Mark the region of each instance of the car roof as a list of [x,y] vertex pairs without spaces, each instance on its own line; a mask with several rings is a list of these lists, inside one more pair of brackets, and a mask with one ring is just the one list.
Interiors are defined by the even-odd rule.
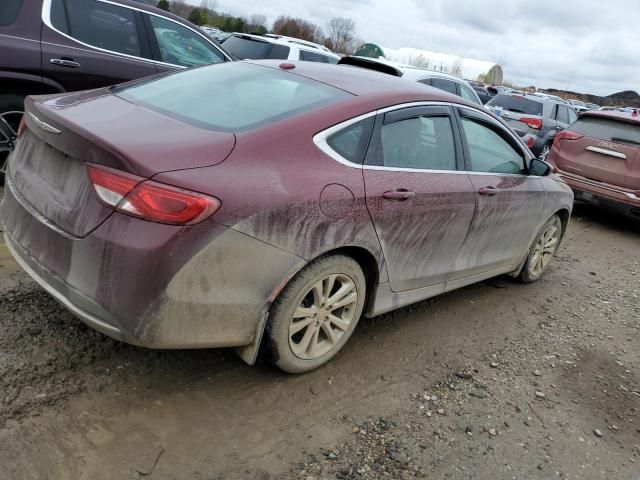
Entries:
[[340,56],[330,51],[330,50],[323,46],[291,37],[279,36],[275,36],[271,34],[263,35],[251,34],[238,32],[234,32],[232,35],[243,38],[248,38],[260,41],[281,45],[290,46],[294,45],[300,49],[307,51],[311,51],[334,57],[335,58],[340,58]]
[[640,126],[640,109],[636,109],[633,113],[629,112],[618,111],[612,110],[592,110],[586,111],[581,114],[581,117],[592,117],[603,118],[621,121],[632,124]]

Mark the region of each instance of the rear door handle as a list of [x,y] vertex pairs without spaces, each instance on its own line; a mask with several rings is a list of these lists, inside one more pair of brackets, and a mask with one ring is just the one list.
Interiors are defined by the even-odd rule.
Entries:
[[500,192],[499,191],[496,187],[491,186],[487,186],[487,187],[480,188],[478,192],[480,195],[493,196]]
[[50,59],[50,63],[56,65],[71,68],[78,68],[82,65],[81,64],[70,59],[66,59],[52,58],[54,59]]
[[394,200],[403,201],[412,198],[416,196],[415,192],[409,191],[405,189],[396,189],[398,190],[388,191],[383,193],[383,198],[390,200]]

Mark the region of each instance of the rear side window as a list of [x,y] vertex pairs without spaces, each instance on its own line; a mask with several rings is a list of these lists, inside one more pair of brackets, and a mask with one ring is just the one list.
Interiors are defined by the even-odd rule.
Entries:
[[351,94],[322,83],[275,69],[238,62],[228,62],[217,65],[189,70],[157,79],[143,81],[128,87],[113,88],[112,92],[125,99],[171,117],[201,128],[219,131],[243,131],[253,129],[349,98]]
[[439,170],[456,170],[455,144],[449,116],[430,117],[426,116],[407,119],[384,125],[381,130],[381,159],[377,159],[381,166],[399,168]]
[[193,31],[175,22],[151,15],[150,20],[159,47],[161,60],[166,63],[188,67],[219,63],[224,61],[224,56],[219,50],[201,36]]
[[528,99],[521,95],[499,94],[489,101],[487,105],[495,107],[501,107],[505,110],[523,114],[541,116],[543,112],[543,107],[542,103]]
[[13,24],[17,18],[18,13],[22,4],[23,0],[2,0],[0,3],[0,26],[7,26]]
[[431,78],[431,85],[434,87],[456,95],[457,93],[456,84],[452,81],[440,78]]
[[102,49],[134,56],[141,56],[141,51],[134,11],[130,9],[111,4],[104,3],[93,0],[59,0],[53,4],[51,19],[54,27],[61,31],[82,42]]
[[331,64],[338,64],[339,60],[339,59],[329,56],[325,56],[325,62]]
[[306,61],[310,61],[314,62],[325,63],[325,60],[326,56],[316,52],[313,52],[304,50],[300,50],[300,59]]
[[280,45],[247,37],[230,36],[224,43],[225,49],[239,59],[287,59],[290,52],[290,48],[284,45]]
[[568,107],[561,105],[557,105],[557,113],[556,118],[559,122],[567,124],[571,123],[570,122],[569,115],[569,111]]
[[461,97],[472,102],[477,104],[478,100],[476,96],[468,87],[462,84],[459,85],[460,89]]
[[373,116],[349,126],[329,137],[327,141],[328,145],[336,152],[344,158],[355,163],[361,164],[369,141],[371,129],[374,121]]
[[604,118],[601,118],[584,116],[571,126],[571,131],[581,134],[585,136],[609,142],[613,142],[627,144],[635,146],[640,145],[640,125],[636,125],[625,122]]

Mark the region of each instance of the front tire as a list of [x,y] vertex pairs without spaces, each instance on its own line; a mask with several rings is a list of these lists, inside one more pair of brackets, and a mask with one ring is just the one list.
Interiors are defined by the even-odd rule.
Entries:
[[354,331],[364,308],[366,292],[366,282],[362,270],[356,261],[344,255],[330,255],[315,260],[298,273],[282,291],[272,306],[266,332],[266,346],[272,363],[287,373],[303,373],[317,368],[331,360],[342,348]]
[[519,276],[520,280],[525,283],[532,283],[536,281],[543,275],[554,256],[560,243],[562,235],[562,223],[558,215],[554,215],[546,222],[531,248],[522,270]]
[[0,95],[0,185],[4,184],[4,179],[7,166],[7,160],[16,140],[19,126],[24,110],[24,97],[17,95]]

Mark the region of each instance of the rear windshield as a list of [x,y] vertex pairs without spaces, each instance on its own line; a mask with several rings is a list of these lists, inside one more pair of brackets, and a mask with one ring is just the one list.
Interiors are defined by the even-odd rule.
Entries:
[[234,36],[230,36],[224,43],[225,49],[239,59],[287,59],[290,51],[289,47],[249,38]]
[[581,118],[570,127],[570,130],[588,137],[595,138],[601,140],[632,145],[640,145],[640,125],[636,125],[616,120],[586,116]]
[[0,0],[0,26],[6,26],[10,25],[14,23],[17,17],[18,12],[22,4],[22,0]]
[[132,86],[116,87],[112,89],[113,93],[124,99],[196,126],[218,131],[242,131],[258,128],[269,123],[298,115],[351,96],[342,90],[281,70],[240,62],[230,62],[185,71],[150,81],[143,81]]
[[530,100],[520,95],[504,94],[499,94],[489,101],[487,105],[497,107],[501,107],[505,110],[530,115],[542,115],[543,111],[543,106],[541,102]]

